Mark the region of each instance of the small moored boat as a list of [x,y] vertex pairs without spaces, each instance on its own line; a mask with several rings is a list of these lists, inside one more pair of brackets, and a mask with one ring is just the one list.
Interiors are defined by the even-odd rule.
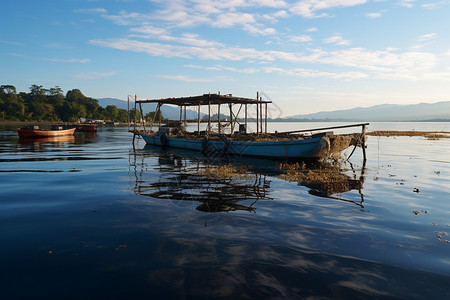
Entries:
[[96,124],[92,124],[88,123],[86,124],[80,124],[76,125],[76,131],[79,132],[97,132],[97,126]]
[[[285,160],[339,158],[343,150],[353,146],[359,146],[363,148],[363,154],[365,160],[365,131],[367,123],[347,125],[313,129],[268,133],[267,128],[267,105],[272,101],[263,101],[259,95],[254,99],[239,97],[234,97],[230,94],[225,95],[215,94],[204,94],[199,96],[159,99],[134,99],[135,107],[135,118],[138,104],[140,109],[140,115],[143,116],[142,103],[157,103],[156,110],[150,123],[149,130],[145,129],[145,122],[143,130],[136,128],[137,124],[142,120],[134,119],[134,128],[131,129],[129,123],[129,130],[144,139],[147,144],[173,148],[177,148],[197,151],[209,156],[235,155],[239,156]],[[160,118],[158,125],[155,121],[158,115],[161,119],[160,107],[167,104],[180,107],[180,119],[175,126],[162,126]],[[195,107],[198,113],[197,124],[197,131],[191,132],[186,131],[186,107]],[[252,121],[256,119],[256,132],[247,133],[248,111],[248,105],[256,105],[256,118],[252,117]],[[329,130],[361,126],[361,133],[335,134]],[[212,107],[217,107],[217,119],[212,122],[211,111]],[[221,122],[221,106],[227,106],[229,116],[222,116]],[[208,112],[201,118],[201,106],[207,106]],[[206,130],[201,130],[200,123],[207,123]],[[245,112],[244,119],[238,116],[241,111]],[[155,125],[158,129],[154,131]],[[213,122],[218,124],[213,126]]]
[[18,128],[17,129],[17,130],[19,137],[24,138],[32,138],[49,137],[53,137],[69,135],[73,135],[75,131],[76,127],[72,128],[66,129],[62,126],[54,126],[53,125],[51,129],[40,129],[38,125],[26,126]]

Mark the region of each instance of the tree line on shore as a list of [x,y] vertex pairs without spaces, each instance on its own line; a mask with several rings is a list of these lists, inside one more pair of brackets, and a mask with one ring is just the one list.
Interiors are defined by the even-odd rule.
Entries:
[[[114,105],[109,105],[104,108],[98,103],[98,100],[86,96],[78,89],[74,89],[70,90],[64,95],[63,91],[58,85],[53,88],[47,89],[40,85],[31,85],[29,93],[21,92],[18,93],[16,89],[13,85],[0,85],[0,121],[51,121],[76,122],[83,119],[92,120],[107,120],[117,122],[128,122],[128,112],[124,109],[120,109]],[[134,109],[129,112],[133,120],[135,114]],[[144,117],[151,117],[154,115],[148,114]],[[138,110],[137,114],[140,115]]]

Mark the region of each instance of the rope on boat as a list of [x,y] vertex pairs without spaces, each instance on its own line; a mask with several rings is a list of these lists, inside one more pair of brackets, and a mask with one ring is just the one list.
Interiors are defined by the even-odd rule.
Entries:
[[[354,153],[356,149],[356,147],[362,143],[363,136],[366,134],[362,133],[359,136],[358,140],[357,141],[354,146],[353,150],[352,151],[345,161],[348,161]],[[365,145],[361,145],[361,147],[365,147]]]

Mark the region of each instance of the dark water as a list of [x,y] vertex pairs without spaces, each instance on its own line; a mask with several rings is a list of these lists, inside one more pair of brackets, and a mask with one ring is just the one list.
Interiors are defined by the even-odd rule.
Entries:
[[[210,161],[192,152],[167,150],[145,146],[141,140],[136,143],[136,151],[132,147],[132,136],[123,128],[101,128],[96,135],[78,134],[73,138],[60,141],[19,141],[16,132],[5,129],[0,132],[0,236],[1,294],[4,299],[42,298],[51,299],[137,299],[286,299],[319,298],[344,299],[359,298],[448,299],[450,295],[450,196],[450,139],[429,140],[420,137],[368,138],[368,160],[364,169],[359,151],[342,167],[352,184],[352,189],[335,193],[320,186],[303,186],[281,179],[276,163],[264,160],[234,159],[224,162]],[[229,177],[206,176],[205,167],[226,164],[247,170],[246,175]],[[369,129],[385,129],[389,124],[373,124]],[[430,123],[416,125],[431,130]],[[399,123],[391,126],[412,126]]]

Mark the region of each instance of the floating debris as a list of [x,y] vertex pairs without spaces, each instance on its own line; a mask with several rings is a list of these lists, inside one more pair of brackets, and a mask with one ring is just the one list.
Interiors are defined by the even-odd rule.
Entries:
[[247,169],[243,167],[239,167],[228,164],[229,165],[209,166],[203,169],[199,170],[198,175],[207,177],[208,178],[220,178],[237,177],[241,177],[241,176],[245,177],[249,176],[248,173]]
[[388,137],[405,136],[419,136],[424,137],[431,140],[435,140],[445,138],[450,138],[450,132],[446,131],[402,131],[381,130],[377,131],[373,131],[365,133],[368,135],[375,136],[384,136]]
[[449,240],[443,237],[448,237],[448,233],[446,232],[437,232],[436,230],[436,236],[441,242],[450,243],[450,240]]
[[416,188],[415,189],[414,187],[413,192],[417,193],[421,192],[420,189]]
[[323,167],[316,169],[308,169],[305,164],[294,163],[296,164],[281,164],[280,167],[284,173],[280,175],[280,178],[285,180],[297,182],[299,185],[308,186],[316,191],[320,191],[321,196],[329,196],[333,194],[346,192],[355,189],[361,189],[363,182],[363,178],[358,179],[353,179],[342,173],[340,169],[336,166],[327,167]]

